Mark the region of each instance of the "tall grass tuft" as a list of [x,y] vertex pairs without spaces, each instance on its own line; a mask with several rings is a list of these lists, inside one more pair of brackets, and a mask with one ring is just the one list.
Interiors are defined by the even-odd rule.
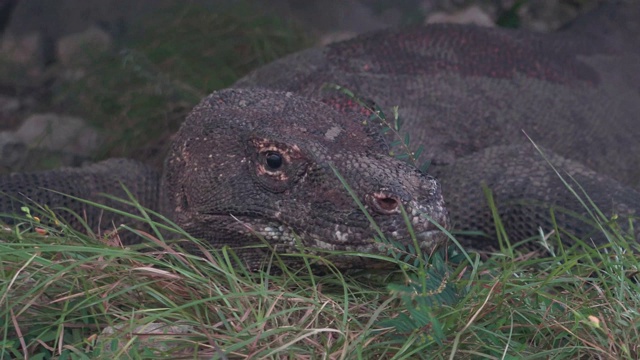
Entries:
[[[617,230],[610,244],[595,249],[581,243],[567,248],[543,233],[537,240],[545,244],[536,254],[510,245],[507,237],[499,251],[487,259],[454,247],[432,254],[421,254],[405,245],[376,258],[393,266],[388,270],[337,271],[330,264],[320,273],[311,267],[319,255],[300,254],[303,266],[290,267],[276,254],[271,261],[271,268],[279,267],[282,271],[251,271],[240,265],[231,249],[215,249],[200,243],[204,256],[189,255],[180,249],[181,241],[164,242],[155,235],[137,232],[144,242],[133,247],[119,244],[117,234],[98,236],[79,233],[57,222],[28,214],[0,234],[0,318],[3,328],[0,345],[1,359],[26,358],[94,359],[99,358],[234,358],[429,359],[490,358],[500,359],[579,358],[632,359],[638,356],[640,293],[638,283],[638,257],[632,252],[631,238]],[[198,242],[175,228],[182,241]],[[158,222],[154,228],[174,229],[170,223]],[[118,234],[136,230],[120,227]],[[137,213],[135,219],[151,218]]]

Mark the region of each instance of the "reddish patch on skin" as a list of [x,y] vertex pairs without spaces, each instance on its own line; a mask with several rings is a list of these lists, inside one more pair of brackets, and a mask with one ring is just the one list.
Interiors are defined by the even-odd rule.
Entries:
[[322,103],[323,102],[340,112],[347,112],[356,113],[367,117],[372,115],[374,111],[372,111],[356,101],[347,97],[343,95],[338,95],[336,96],[329,96],[322,99]]
[[570,44],[555,41],[543,35],[521,32],[512,32],[502,29],[487,29],[444,25],[404,29],[399,32],[376,33],[359,37],[352,41],[337,43],[330,46],[326,54],[327,61],[346,73],[373,72],[377,74],[400,75],[435,75],[448,72],[452,72],[471,77],[489,77],[499,79],[509,79],[519,74],[528,77],[565,85],[579,83],[597,85],[600,81],[597,72],[576,57],[581,54],[590,55],[585,44]]

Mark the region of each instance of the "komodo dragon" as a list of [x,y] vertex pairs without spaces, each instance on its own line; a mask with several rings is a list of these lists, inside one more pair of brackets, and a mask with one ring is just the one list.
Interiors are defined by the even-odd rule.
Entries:
[[[640,6],[635,2],[605,6],[560,32],[547,34],[456,25],[437,25],[372,33],[355,39],[291,55],[257,70],[238,82],[232,89],[218,91],[203,100],[189,115],[173,141],[161,180],[148,166],[129,160],[113,159],[78,169],[62,169],[46,172],[0,176],[0,212],[17,212],[16,199],[28,199],[84,214],[94,228],[107,228],[124,220],[42,188],[52,189],[97,201],[100,192],[123,196],[120,181],[146,206],[163,212],[194,236],[216,245],[243,246],[260,242],[255,233],[260,234],[280,252],[289,252],[297,237],[305,246],[373,252],[380,250],[372,238],[379,233],[401,242],[411,242],[400,207],[405,207],[420,244],[429,251],[447,239],[431,221],[455,229],[484,231],[488,236],[460,236],[463,245],[483,249],[496,247],[495,231],[482,186],[490,188],[509,235],[517,241],[551,229],[551,208],[560,227],[585,239],[604,240],[571,212],[590,218],[580,203],[568,190],[551,167],[528,140],[523,131],[540,146],[551,163],[582,186],[605,215],[633,215],[640,211],[640,123]],[[437,176],[442,185],[410,165],[389,155],[389,132],[382,134],[380,122],[371,119],[370,112],[349,96],[325,89],[328,82],[342,85],[364,99],[376,102],[389,117],[395,105],[414,146],[425,145],[423,158],[432,160],[428,172]],[[371,223],[335,173],[341,174],[380,229]],[[239,253],[248,263],[256,263],[265,255],[254,248]],[[338,266],[358,266],[354,259],[340,259]]]

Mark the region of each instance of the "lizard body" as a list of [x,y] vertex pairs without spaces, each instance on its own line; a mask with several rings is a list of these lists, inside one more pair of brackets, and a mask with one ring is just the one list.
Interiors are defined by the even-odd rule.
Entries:
[[[382,235],[411,245],[401,211],[404,207],[423,247],[431,251],[446,239],[427,218],[455,229],[484,231],[489,237],[461,237],[465,246],[486,249],[496,245],[492,218],[481,186],[490,187],[508,233],[519,240],[552,229],[549,210],[556,211],[558,224],[581,237],[604,240],[571,213],[589,217],[586,211],[523,134],[523,130],[542,147],[550,163],[579,182],[605,214],[635,215],[640,211],[640,170],[636,164],[640,153],[640,57],[637,37],[639,13],[636,3],[616,7],[606,7],[564,31],[548,35],[456,25],[433,25],[415,29],[389,30],[285,57],[243,78],[231,89],[219,91],[204,99],[188,117],[173,141],[162,179],[132,162],[113,161],[82,169],[0,177],[0,190],[9,195],[0,198],[0,211],[16,212],[16,204],[10,199],[24,197],[55,206],[68,206],[77,212],[85,212],[87,206],[43,194],[40,186],[93,199],[98,192],[117,193],[117,180],[121,180],[145,206],[162,211],[191,234],[215,245],[241,246],[257,243],[256,232],[281,252],[289,252],[297,238],[306,246],[335,250],[380,251],[372,238]],[[337,83],[380,105],[388,115],[396,104],[414,145],[424,144],[423,158],[433,160],[428,172],[435,174],[442,184],[389,154],[389,139],[380,133],[380,125],[367,117],[371,114],[347,96],[326,90],[325,83]],[[366,217],[335,173],[341,174],[376,224]],[[243,250],[241,257],[253,265],[265,255],[258,250]],[[103,171],[81,185],[64,179]],[[91,227],[100,227],[100,216],[88,216]],[[340,267],[356,266],[351,259],[341,259]],[[117,218],[108,218],[101,224],[121,221]]]

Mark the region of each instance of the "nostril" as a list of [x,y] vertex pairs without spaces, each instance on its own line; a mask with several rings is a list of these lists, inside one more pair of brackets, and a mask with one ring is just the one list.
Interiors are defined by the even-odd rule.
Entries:
[[385,213],[392,213],[397,211],[399,206],[398,200],[394,197],[383,194],[374,194],[373,198],[375,206],[380,212]]
[[396,206],[398,205],[396,200],[391,198],[384,198],[378,200],[380,207],[386,210],[393,210],[398,207]]

